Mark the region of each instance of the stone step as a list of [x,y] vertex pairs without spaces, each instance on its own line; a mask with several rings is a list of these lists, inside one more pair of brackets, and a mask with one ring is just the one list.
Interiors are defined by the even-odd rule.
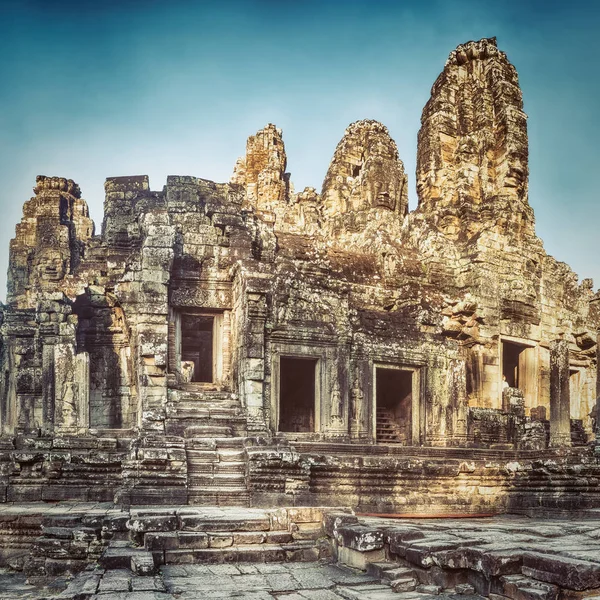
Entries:
[[197,424],[186,427],[184,433],[184,437],[189,438],[206,437],[204,438],[225,437],[232,436],[233,432],[231,427],[226,425],[219,425],[207,423],[205,424]]
[[397,564],[399,563],[388,561],[382,561],[378,562],[372,562],[368,563],[366,569],[367,573],[381,579],[388,579],[397,578],[403,576],[414,576],[414,570],[408,567],[402,567]]
[[231,507],[248,507],[250,502],[250,496],[247,490],[239,488],[223,489],[208,491],[190,488],[188,491],[188,504],[192,506],[208,506]]
[[237,435],[232,437],[227,437],[217,436],[208,438],[204,437],[187,437],[185,440],[185,446],[187,450],[223,451],[231,451],[235,450],[240,451],[244,450],[247,437]]
[[235,487],[237,489],[246,489],[246,477],[245,473],[215,473],[211,474],[205,473],[188,473],[189,486],[192,488],[203,487],[209,490],[214,488],[217,489],[222,488],[230,489]]
[[217,484],[209,485],[203,482],[202,485],[198,484],[198,478],[191,478],[188,488],[188,493],[196,496],[203,495],[213,495],[217,493],[247,493],[247,486],[243,483],[230,482],[227,484],[224,482],[218,482]]
[[212,532],[271,531],[271,520],[268,514],[262,511],[242,510],[222,511],[218,509],[194,509],[186,506],[179,508],[166,508],[144,507],[132,509],[127,524],[128,528],[142,534],[157,532]]
[[238,398],[230,394],[216,393],[214,392],[208,393],[189,391],[170,390],[168,396],[168,402],[172,404],[197,404],[214,405],[241,406]]
[[179,403],[177,404],[169,403],[166,408],[166,414],[168,418],[219,418],[224,419],[231,418],[244,419],[244,413],[240,405],[218,404],[197,404],[190,403],[183,404]]
[[220,397],[225,398],[237,398],[237,395],[227,391],[212,389],[207,389],[207,384],[199,382],[191,382],[182,385],[180,389],[169,389],[169,395],[177,395],[194,394],[205,397],[212,397],[216,398]]
[[296,542],[287,544],[245,544],[233,545],[223,548],[187,549],[164,550],[164,564],[200,564],[204,563],[211,564],[246,562],[252,563],[281,562],[314,562],[327,556],[327,548],[319,547],[312,542]]
[[505,575],[500,578],[500,594],[505,596],[514,600],[556,600],[560,589],[555,585],[521,575]]
[[102,555],[99,560],[99,565],[106,569],[128,569],[140,575],[151,575],[156,572],[155,563],[152,554],[144,549],[126,545],[121,542],[115,542],[114,545],[109,546]]
[[213,473],[215,476],[228,475],[236,475],[240,477],[246,482],[246,463],[215,463]]
[[201,462],[195,463],[188,458],[188,479],[192,474],[199,475],[208,476],[214,474],[214,463],[209,463]]
[[197,450],[187,449],[187,457],[188,463],[192,462],[195,464],[202,464],[200,463],[211,464],[217,462],[220,460],[219,454],[216,449],[212,450]]
[[187,549],[223,548],[231,546],[248,545],[279,544],[291,543],[294,541],[289,531],[275,531],[205,532],[155,532],[144,534],[144,548],[149,551],[164,550]]
[[188,463],[188,474],[197,472],[208,473],[212,472],[217,473],[229,473],[246,474],[246,462],[237,462],[221,461],[218,459],[210,461],[203,457],[197,458],[192,455],[188,455],[187,459]]
[[323,537],[323,532],[321,528],[304,529],[300,529],[293,531],[291,535],[295,541],[308,541],[310,540],[315,541]]
[[397,567],[399,568],[392,569],[385,572],[382,577],[383,580],[392,581],[404,578],[415,578],[415,573],[413,569],[405,567]]
[[246,458],[246,453],[244,449],[237,449],[239,448],[229,449],[221,448],[218,452],[219,457],[219,461],[224,462],[245,462]]
[[215,440],[217,447],[219,451],[224,450],[230,450],[235,449],[242,450],[245,446],[246,437],[238,436],[228,438],[216,438]]
[[412,577],[402,577],[388,581],[389,585],[395,593],[409,592],[415,590],[418,584],[417,578]]

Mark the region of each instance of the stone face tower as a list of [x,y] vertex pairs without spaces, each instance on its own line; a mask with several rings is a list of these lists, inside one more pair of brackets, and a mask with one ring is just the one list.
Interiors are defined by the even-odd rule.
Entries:
[[288,191],[287,178],[285,172],[287,161],[282,135],[282,131],[273,124],[269,124],[254,135],[248,138],[245,157],[238,159],[231,181],[231,183],[245,185],[246,195],[246,204],[261,212],[273,210],[275,206],[287,200]]
[[399,158],[396,144],[389,135],[387,128],[379,122],[370,120],[362,120],[351,124],[347,129],[335,152],[323,184],[322,197],[325,217],[333,217],[351,212],[356,213],[376,209],[388,210],[404,217],[408,211],[407,179],[402,162]]
[[420,210],[432,217],[438,230],[455,237],[461,231],[470,236],[502,214],[508,230],[533,235],[533,213],[527,202],[528,170],[528,150],[526,120],[516,70],[503,52],[497,50],[495,37],[460,45],[450,55],[442,72],[432,87],[431,96],[423,111],[418,139],[417,184]]
[[36,299],[40,294],[62,290],[64,278],[71,274],[83,258],[86,242],[93,236],[94,228],[93,222],[89,217],[87,203],[81,198],[79,186],[69,179],[39,175],[36,179],[35,196],[25,203],[21,223],[17,225],[16,236],[11,242],[8,278],[8,303],[19,308],[34,307]]

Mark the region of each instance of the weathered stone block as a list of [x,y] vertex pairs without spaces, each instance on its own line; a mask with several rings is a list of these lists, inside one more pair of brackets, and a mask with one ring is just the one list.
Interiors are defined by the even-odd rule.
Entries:
[[337,560],[341,563],[353,568],[365,571],[369,563],[381,561],[385,558],[385,552],[383,548],[369,551],[360,551],[344,546],[339,546],[335,552],[337,556]]

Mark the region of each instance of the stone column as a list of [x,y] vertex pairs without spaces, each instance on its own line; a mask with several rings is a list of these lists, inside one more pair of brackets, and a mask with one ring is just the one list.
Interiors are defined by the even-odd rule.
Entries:
[[596,359],[597,357],[596,370],[596,399],[594,408],[595,412],[594,432],[596,440],[596,453],[600,455],[600,329],[597,334]]
[[267,315],[267,299],[265,295],[260,293],[246,292],[246,316],[242,336],[244,343],[240,364],[240,371],[243,387],[242,392],[248,415],[248,432],[258,434],[267,431],[265,416],[265,404],[266,400],[264,392],[265,360],[265,326]]
[[55,350],[55,338],[43,338],[42,353],[42,411],[43,419],[42,428],[44,432],[49,433],[53,432],[55,421],[55,366],[54,362]]
[[562,447],[571,445],[570,432],[570,398],[569,375],[569,358],[568,345],[565,340],[555,340],[550,343],[550,447]]

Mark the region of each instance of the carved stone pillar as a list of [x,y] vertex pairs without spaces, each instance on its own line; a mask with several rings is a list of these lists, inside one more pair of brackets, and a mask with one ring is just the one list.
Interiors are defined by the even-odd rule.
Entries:
[[368,365],[367,361],[360,360],[356,362],[355,368],[351,371],[352,375],[350,393],[350,434],[353,439],[363,439],[371,437],[372,433],[369,424],[372,423],[372,411],[369,405],[369,398],[372,398],[372,388],[369,394]]
[[571,445],[570,432],[570,398],[569,375],[569,358],[568,345],[565,340],[555,340],[550,343],[550,447],[562,447]]
[[600,329],[597,333],[596,360],[596,398],[594,410],[594,431],[596,442],[596,452],[600,452],[600,379]]
[[242,393],[248,413],[248,432],[258,433],[266,431],[264,380],[265,336],[265,324],[267,316],[267,300],[264,294],[250,292],[246,294],[247,306],[243,337],[245,343],[240,368],[243,384]]

